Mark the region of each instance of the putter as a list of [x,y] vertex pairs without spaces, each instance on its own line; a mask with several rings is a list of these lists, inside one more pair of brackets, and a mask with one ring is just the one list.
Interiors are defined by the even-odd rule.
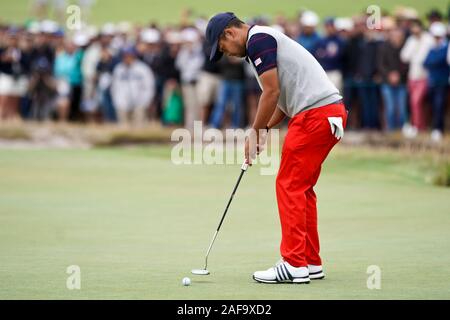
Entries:
[[219,224],[215,232],[211,242],[208,248],[205,258],[205,267],[202,269],[193,269],[191,272],[196,275],[208,275],[211,273],[207,270],[208,258],[209,254],[218,234],[227,212],[239,184],[244,173],[247,169],[248,165],[247,161],[244,161],[243,165],[241,167],[241,171],[239,177],[231,195],[221,219]]

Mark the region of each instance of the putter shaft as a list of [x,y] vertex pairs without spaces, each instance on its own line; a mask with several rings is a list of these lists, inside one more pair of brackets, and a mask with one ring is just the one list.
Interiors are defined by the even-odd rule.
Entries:
[[244,173],[247,170],[248,166],[247,162],[246,163],[245,161],[241,167],[241,171],[235,186],[230,197],[218,226],[215,232],[211,242],[208,248],[205,258],[205,268],[203,269],[207,270],[208,257],[214,243],[217,237],[219,231],[221,227],[227,212],[230,205]]

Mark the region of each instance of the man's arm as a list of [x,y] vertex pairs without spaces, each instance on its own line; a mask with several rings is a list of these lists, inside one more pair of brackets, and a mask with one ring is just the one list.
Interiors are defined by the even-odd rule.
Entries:
[[277,68],[273,68],[263,73],[260,77],[262,83],[263,91],[260,98],[257,111],[254,122],[252,128],[257,131],[257,135],[260,129],[265,129],[271,119],[276,112],[278,99],[280,92],[277,72]]
[[254,35],[249,39],[247,47],[248,61],[252,64],[256,71],[260,80],[263,91],[260,97],[254,122],[252,126],[253,131],[246,140],[245,149],[245,157],[250,165],[252,159],[256,156],[259,139],[259,130],[265,130],[276,111],[280,92],[277,67],[277,42],[275,38],[268,34],[263,33],[259,33]]
[[253,159],[258,152],[257,146],[259,141],[259,130],[265,130],[275,115],[278,119],[277,104],[280,92],[277,72],[277,68],[273,68],[263,73],[260,77],[262,83],[263,91],[260,98],[256,115],[252,128],[255,130],[255,135],[251,135],[246,141],[245,150],[245,157],[247,162],[251,165]]

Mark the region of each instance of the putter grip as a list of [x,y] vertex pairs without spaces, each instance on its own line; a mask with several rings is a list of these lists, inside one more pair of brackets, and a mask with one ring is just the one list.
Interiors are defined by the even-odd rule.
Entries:
[[241,170],[246,171],[248,167],[248,163],[247,160],[245,160],[241,167]]

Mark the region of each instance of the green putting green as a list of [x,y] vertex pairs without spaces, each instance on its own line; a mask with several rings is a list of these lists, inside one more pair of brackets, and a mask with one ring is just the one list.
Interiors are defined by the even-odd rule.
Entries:
[[[268,268],[277,261],[280,233],[274,189],[275,176],[261,176],[256,164],[244,176],[210,256],[209,263],[210,276],[195,276],[190,274],[190,269],[203,267],[204,255],[239,173],[239,165],[173,165],[170,160],[170,149],[167,145],[132,148],[77,150],[0,150],[0,299],[345,299],[450,299],[450,189],[433,186],[424,182],[424,167],[417,161],[400,155],[337,147],[326,162],[316,190],[319,198],[319,228],[326,279],[312,282],[308,285],[265,285],[255,283],[250,276],[255,270]],[[81,268],[81,290],[70,290],[66,288],[67,268],[73,264]],[[381,269],[381,289],[367,289],[368,269],[373,264]],[[191,287],[182,286],[182,277],[191,277]]]

